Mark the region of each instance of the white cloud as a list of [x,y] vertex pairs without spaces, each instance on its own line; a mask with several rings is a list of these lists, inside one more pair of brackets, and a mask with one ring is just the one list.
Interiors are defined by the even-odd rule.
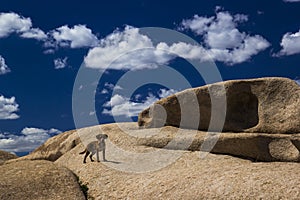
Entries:
[[170,90],[165,89],[161,89],[159,92],[159,94],[158,94],[160,98],[164,98],[174,94],[177,92],[179,92],[173,89],[168,89]]
[[10,72],[10,70],[8,66],[6,65],[5,60],[0,54],[0,75],[2,75]]
[[[46,54],[54,54],[55,52],[55,50],[53,49],[46,49],[46,51],[45,49],[43,53]],[[46,47],[46,46],[45,45],[45,47]]]
[[7,37],[14,33],[18,34],[21,38],[34,39],[44,42],[44,47],[51,48],[44,51],[47,54],[52,53],[59,47],[82,48],[90,47],[94,47],[98,45],[98,38],[93,34],[91,29],[87,28],[86,25],[76,25],[72,27],[65,25],[55,29],[47,33],[38,28],[33,28],[32,22],[30,18],[26,18],[18,14],[12,12],[10,13],[0,13],[0,38]]
[[109,106],[114,107],[114,106],[122,104],[128,100],[129,100],[129,99],[122,96],[118,94],[115,94],[111,99],[110,101],[105,104],[105,106]]
[[161,52],[157,51],[154,47],[151,39],[146,36],[139,33],[139,29],[130,26],[126,26],[124,31],[117,30],[103,39],[100,40],[99,46],[94,48],[90,50],[84,60],[87,67],[101,69],[105,69],[107,68],[121,70],[125,69],[132,70],[136,70],[148,68],[156,68],[158,64],[164,64],[170,60],[170,56],[166,54],[161,55]]
[[25,18],[15,13],[0,13],[0,37],[6,37],[13,33],[23,33],[30,30],[32,23],[30,18]]
[[189,46],[186,51],[190,51],[194,50],[197,54],[202,52],[203,55],[208,54],[213,60],[227,63],[227,64],[231,65],[244,62],[248,60],[253,56],[264,50],[270,46],[269,42],[260,35],[255,35],[253,36],[241,31],[237,28],[238,24],[244,22],[248,20],[247,16],[242,14],[232,15],[230,13],[223,11],[217,12],[215,17],[201,17],[196,15],[191,19],[183,20],[181,25],[180,30],[190,30],[199,36],[201,36],[203,40],[202,42],[203,46],[201,47],[197,47]]
[[274,56],[278,56],[291,55],[300,53],[300,29],[298,32],[294,33],[287,33],[282,37],[281,44],[280,44],[282,48],[279,53],[272,55]]
[[0,13],[0,38],[9,36],[11,34],[15,33],[20,34],[21,37],[26,38],[31,38],[39,40],[43,40],[47,38],[46,34],[41,30],[37,28],[32,28],[32,22],[30,18],[26,18],[15,13],[10,12],[12,13]]
[[300,0],[282,0],[285,2],[300,2]]
[[108,94],[110,92],[108,90],[104,88],[101,92],[101,94]]
[[153,94],[149,93],[145,100],[142,102],[136,102],[130,101],[130,99],[121,95],[117,94],[112,97],[110,101],[106,102],[106,104],[104,104],[104,107],[111,107],[111,110],[105,108],[102,113],[105,114],[116,116],[122,116],[131,117],[138,116],[139,113],[143,110],[150,106],[161,98],[167,97],[168,96],[177,92],[177,91],[172,89],[168,90],[164,89],[161,89],[158,94],[158,97],[154,96]]
[[47,35],[41,30],[37,28],[31,28],[31,29],[21,34],[21,37],[31,39],[41,40],[45,40],[47,39]]
[[97,37],[93,34],[91,29],[88,28],[84,25],[76,25],[70,28],[66,25],[64,25],[54,30],[49,33],[54,40],[54,44],[49,41],[44,45],[47,47],[51,46],[56,45],[62,47],[80,48],[87,47],[93,47],[97,46],[98,42],[98,41]]
[[65,68],[68,64],[67,63],[67,59],[68,59],[66,56],[65,58],[61,59],[63,58],[58,58],[54,60],[54,63],[55,69],[60,69]]
[[205,17],[196,15],[191,19],[183,20],[181,25],[180,30],[190,30],[202,39],[199,43],[203,45],[193,45],[182,42],[175,43],[168,45],[165,43],[160,43],[155,46],[150,38],[140,33],[138,29],[127,25],[123,31],[117,30],[101,40],[99,46],[91,49],[88,53],[84,60],[87,67],[101,69],[103,70],[107,68],[121,70],[136,70],[148,68],[155,68],[162,64],[168,64],[168,62],[176,57],[175,55],[188,59],[203,61],[211,60],[223,62],[230,65],[244,62],[248,60],[253,56],[264,50],[270,46],[269,42],[260,35],[251,35],[237,29],[238,24],[247,21],[248,17],[242,14],[231,15],[230,13],[218,9],[216,15],[211,17]]
[[111,103],[112,108],[111,110],[105,109],[103,110],[103,114],[107,114],[117,116],[122,116],[131,117],[136,116],[143,110],[151,105],[159,99],[157,98],[151,94],[150,94],[143,103],[138,103],[130,101],[129,98],[127,98],[120,96],[116,96],[118,95],[113,96],[110,103]]
[[115,85],[111,83],[106,82],[104,85],[104,88],[101,92],[101,94],[107,94],[111,91],[116,90],[122,90],[123,88],[121,86],[117,85]]
[[20,109],[18,109],[19,105],[16,103],[15,98],[16,97],[6,98],[4,96],[0,95],[0,119],[16,119],[20,117],[18,114],[15,113]]
[[209,24],[214,20],[214,17],[208,17],[210,18],[205,17],[197,16],[199,15],[194,15],[193,19],[183,20],[182,23],[182,27],[179,27],[179,30],[182,30],[189,29],[196,33],[196,34],[200,35],[206,32]]
[[115,85],[111,83],[106,82],[104,86],[108,89],[113,90],[121,90],[124,89],[120,86],[118,85]]
[[35,149],[46,141],[46,140],[55,135],[60,133],[62,132],[57,129],[52,128],[48,130],[46,130],[39,128],[31,128],[25,127],[19,135],[8,133],[0,133],[0,149],[10,152],[29,152]]

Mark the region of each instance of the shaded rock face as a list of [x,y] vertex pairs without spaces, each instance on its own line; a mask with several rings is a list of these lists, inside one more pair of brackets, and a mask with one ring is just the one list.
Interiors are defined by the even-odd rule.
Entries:
[[[142,128],[141,131],[154,130],[158,133],[150,137],[139,138],[137,142],[138,144],[157,148],[163,148],[175,150],[206,151],[213,153],[230,155],[252,160],[255,161],[265,161],[269,162],[273,161],[294,162],[300,162],[300,134],[281,134],[259,133],[224,133],[207,135],[209,134],[207,132],[176,128],[171,126],[166,126],[160,129],[154,128],[143,130]],[[216,143],[212,147],[206,150],[201,146],[206,142]],[[191,141],[190,145],[186,148],[179,144],[185,141]],[[178,133],[180,133],[180,137],[178,137]]]
[[0,149],[0,166],[2,164],[6,161],[11,159],[15,159],[19,157],[15,155],[8,152],[2,151]]
[[59,167],[53,163],[48,161],[33,161],[28,160],[24,161],[20,161],[2,165],[0,167],[0,172],[1,176],[0,183],[0,199],[12,199],[33,200],[31,199],[48,200],[52,199],[59,200],[84,200],[85,198],[81,190],[76,178],[72,172],[64,167]]
[[[259,78],[261,79],[238,80],[228,81],[186,90],[158,101],[151,107],[143,111],[139,114],[138,123],[140,127],[160,127],[166,125],[203,130],[231,132],[251,132],[274,133],[300,133],[300,87],[292,80],[285,78]],[[195,94],[199,104],[194,103],[193,95],[191,93]],[[190,115],[182,114],[188,110]],[[196,119],[197,123],[191,122]]]

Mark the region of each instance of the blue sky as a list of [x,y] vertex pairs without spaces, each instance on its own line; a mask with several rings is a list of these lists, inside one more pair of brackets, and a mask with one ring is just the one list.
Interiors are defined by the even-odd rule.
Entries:
[[[99,123],[115,122],[111,114],[135,121],[138,112],[160,98],[182,89],[178,87],[166,87],[156,84],[142,86],[129,96],[122,94],[127,89],[117,84],[118,80],[129,71],[144,71],[157,68],[161,65],[170,65],[188,79],[192,87],[204,85],[204,81],[195,74],[184,59],[205,60],[205,55],[209,54],[224,80],[277,76],[286,77],[296,80],[300,79],[299,63],[300,59],[300,1],[292,0],[257,1],[259,0],[245,1],[213,0],[201,1],[145,1],[115,2],[89,0],[85,1],[59,1],[55,0],[43,2],[34,0],[29,3],[1,0],[0,6],[0,148],[21,155],[32,150],[50,137],[58,133],[75,128],[72,107],[73,88],[76,76],[80,66],[92,71],[102,71],[101,80],[96,85],[95,102],[91,103],[95,110],[86,112],[91,116],[95,114]],[[178,31],[197,41],[200,45],[188,45],[184,43],[155,43],[154,39],[142,33],[142,27],[159,27]],[[148,50],[129,54],[106,68],[109,63],[124,53],[132,51],[138,48],[152,48]],[[173,52],[182,58],[180,58],[165,52]],[[74,89],[84,90],[83,84]],[[163,48],[164,53],[158,51]]]

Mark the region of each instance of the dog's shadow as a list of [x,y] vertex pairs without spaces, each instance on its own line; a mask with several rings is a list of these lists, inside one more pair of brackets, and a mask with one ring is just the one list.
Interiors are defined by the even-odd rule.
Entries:
[[107,162],[115,164],[121,164],[121,162],[109,160],[106,160],[101,162]]

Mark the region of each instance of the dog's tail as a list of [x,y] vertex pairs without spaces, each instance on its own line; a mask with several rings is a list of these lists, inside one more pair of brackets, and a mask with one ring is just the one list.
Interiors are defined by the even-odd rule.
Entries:
[[85,149],[84,151],[79,153],[79,154],[83,154],[88,150]]

